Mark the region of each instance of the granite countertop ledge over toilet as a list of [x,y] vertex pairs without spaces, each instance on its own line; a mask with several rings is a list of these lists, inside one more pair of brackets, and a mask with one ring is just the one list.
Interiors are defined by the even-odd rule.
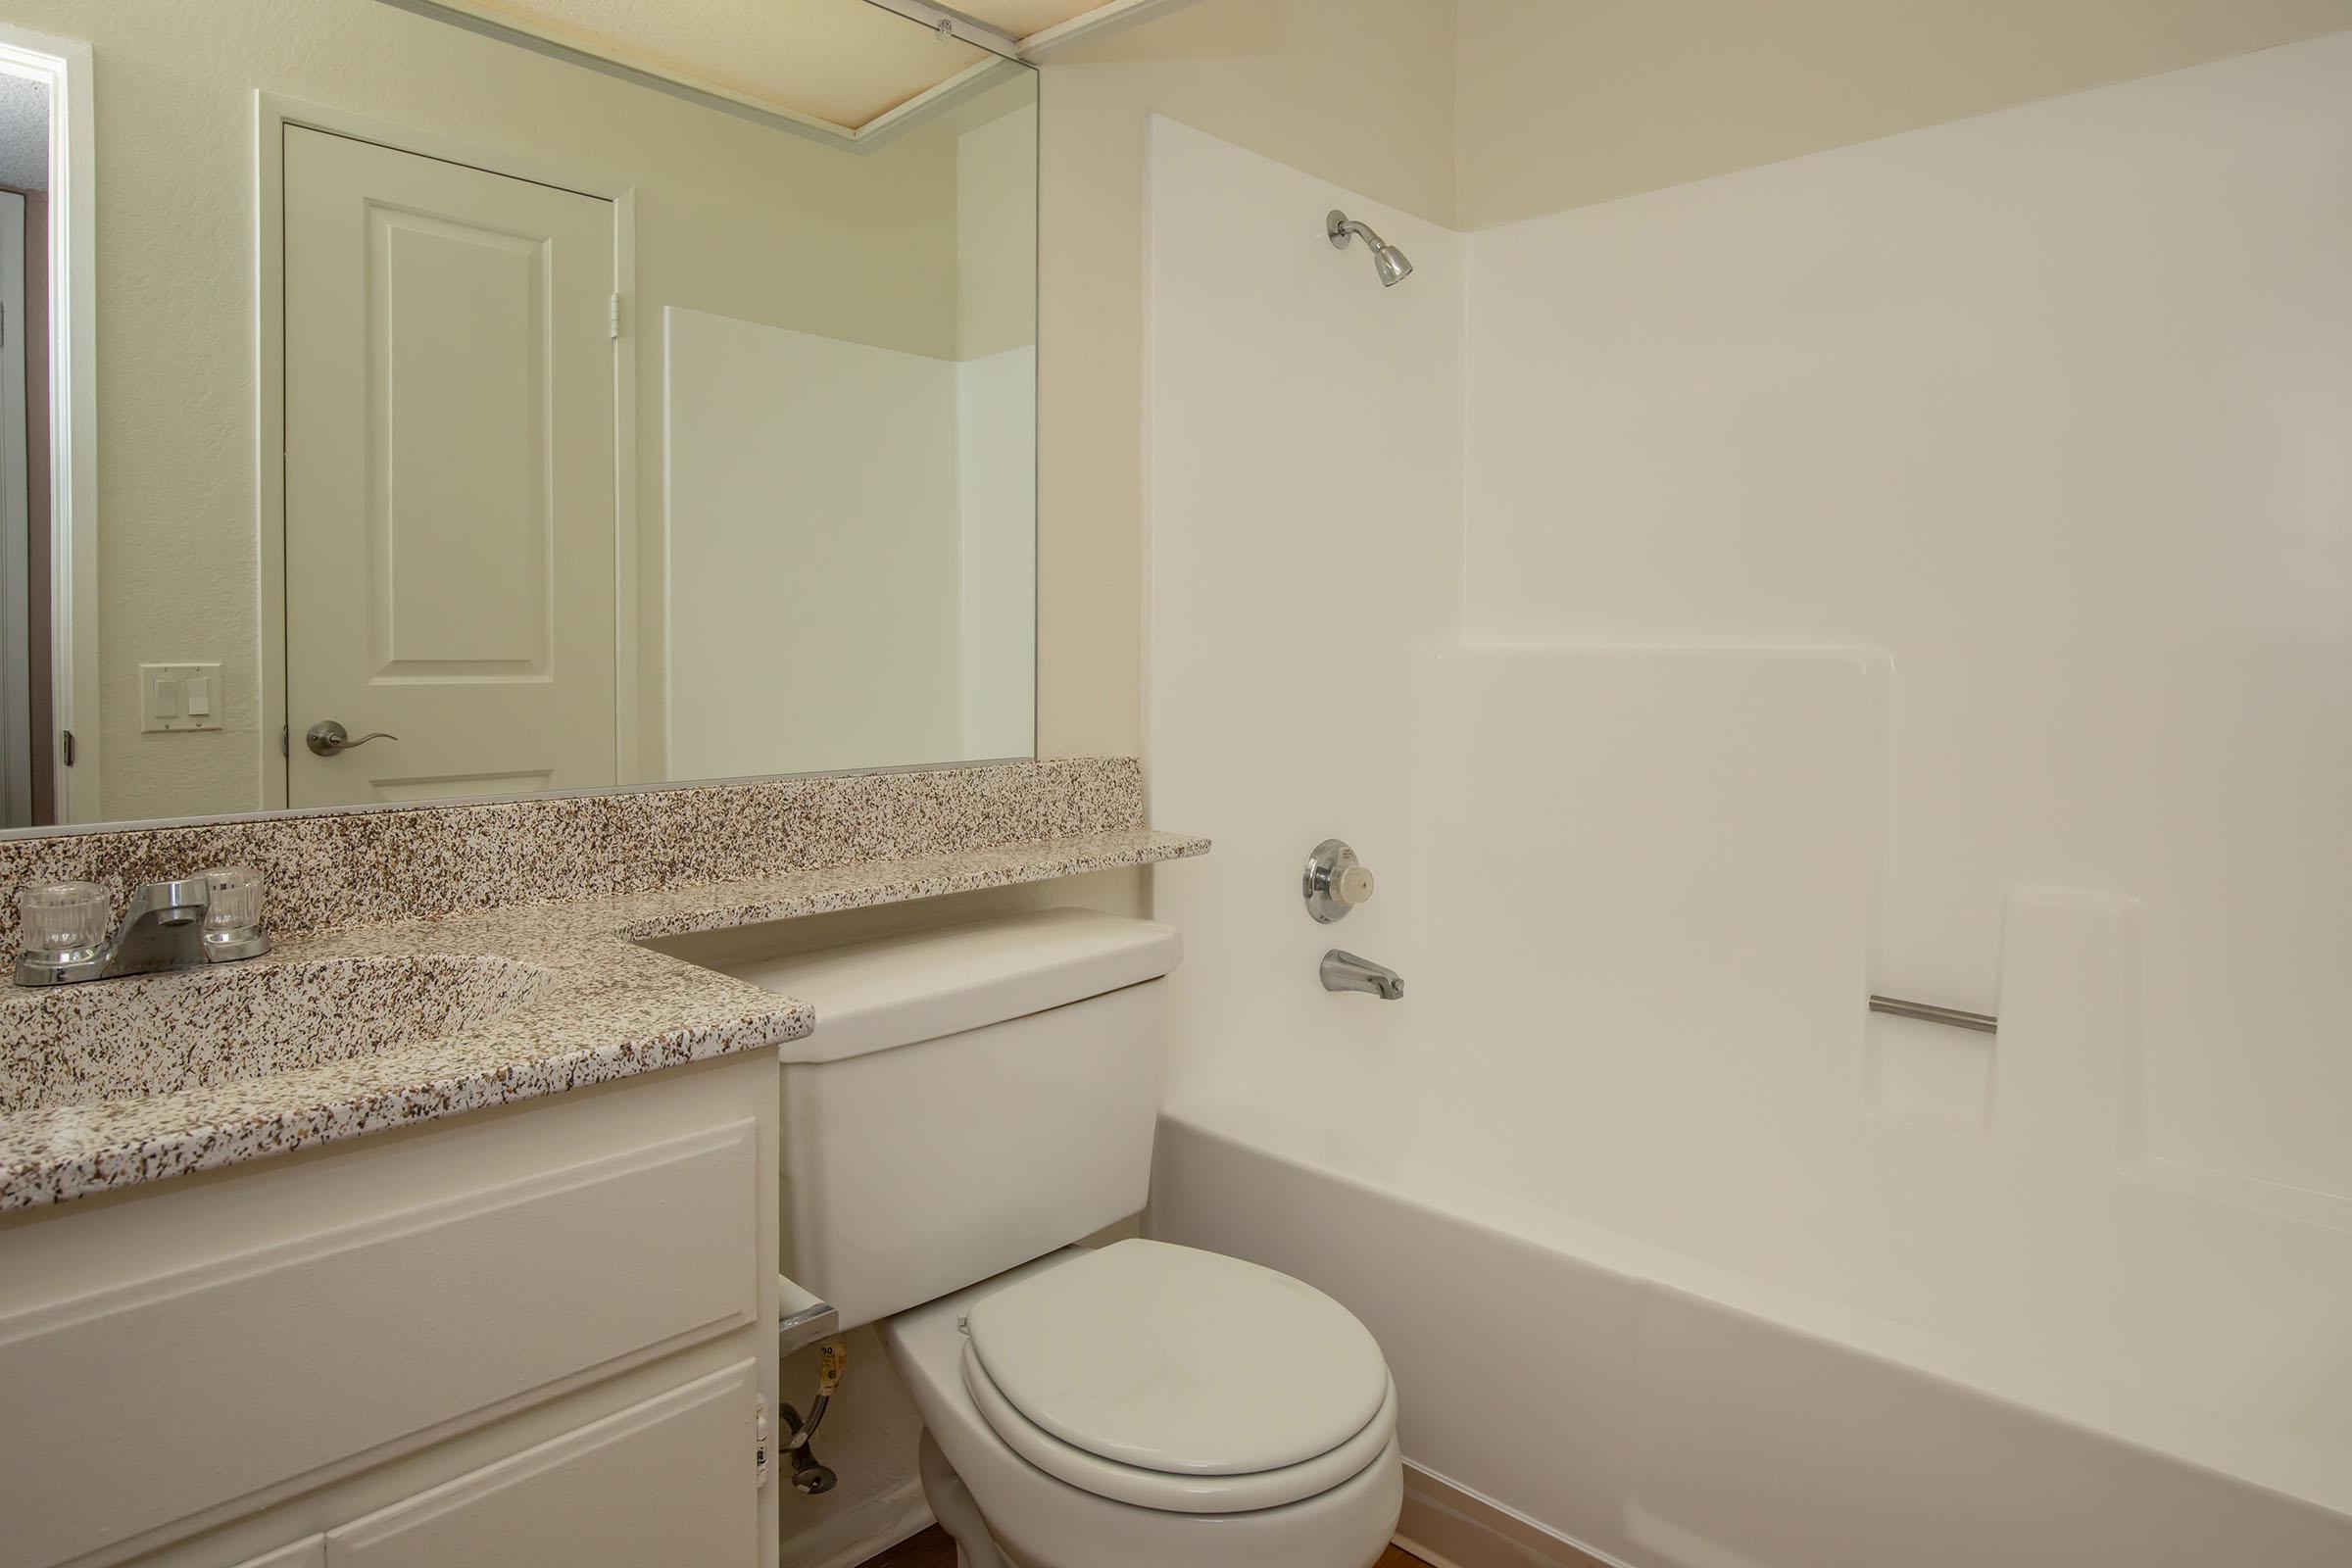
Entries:
[[[120,906],[134,885],[237,860],[269,874],[272,953],[207,970],[0,993],[0,1211],[24,1209],[715,1057],[771,1048],[811,1033],[817,1022],[808,1004],[636,945],[646,939],[987,889],[1202,855],[1207,840],[1143,829],[1140,765],[1132,758],[1025,762],[390,810],[364,809],[0,841],[0,881],[78,877],[113,886]],[[97,1050],[44,1047],[43,1029],[99,1022]],[[432,1015],[423,1039],[369,1015],[397,1004]],[[198,1010],[230,1045],[207,1050],[189,1039]],[[16,947],[13,897],[0,931]]]

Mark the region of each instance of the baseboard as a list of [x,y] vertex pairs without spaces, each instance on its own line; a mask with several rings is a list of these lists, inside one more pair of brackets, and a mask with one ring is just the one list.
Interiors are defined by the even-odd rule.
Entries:
[[[919,1532],[934,1522],[918,1486],[910,1480],[878,1498],[865,1500],[855,1518],[842,1520],[828,1530],[788,1532],[781,1544],[780,1558],[783,1568],[856,1568]],[[771,1474],[770,1488],[789,1484],[778,1467]]]
[[1629,1568],[1618,1560],[1584,1548],[1507,1508],[1410,1462],[1405,1467],[1404,1501],[1396,1536],[1398,1544],[1438,1568]]
[[[1500,1504],[1409,1462],[1404,1467],[1404,1498],[1395,1537],[1397,1544],[1436,1568],[1632,1568],[1622,1561],[1578,1545]],[[806,1543],[799,1553],[786,1542],[785,1561],[806,1568],[853,1568],[932,1523],[918,1488],[885,1499],[854,1544],[830,1540],[810,1553]]]

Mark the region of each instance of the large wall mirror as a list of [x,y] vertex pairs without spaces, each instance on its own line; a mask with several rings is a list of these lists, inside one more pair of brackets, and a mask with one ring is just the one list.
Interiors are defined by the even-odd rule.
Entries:
[[24,828],[1027,757],[1034,752],[1037,92],[1030,68],[868,0],[625,6],[579,0],[0,0],[0,828]]

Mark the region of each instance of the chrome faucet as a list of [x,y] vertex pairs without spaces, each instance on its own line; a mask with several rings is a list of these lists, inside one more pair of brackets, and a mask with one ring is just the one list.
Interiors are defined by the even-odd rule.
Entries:
[[108,933],[109,898],[103,886],[76,882],[28,884],[18,892],[22,950],[13,972],[18,985],[44,986],[189,968],[267,954],[270,945],[261,923],[263,882],[259,873],[246,867],[221,867],[175,880],[141,885],[134,890],[122,921]]
[[1332,949],[1324,956],[1319,967],[1320,981],[1326,990],[1336,992],[1349,991],[1372,994],[1386,1001],[1401,1000],[1403,993],[1403,980],[1395,971],[1342,950]]

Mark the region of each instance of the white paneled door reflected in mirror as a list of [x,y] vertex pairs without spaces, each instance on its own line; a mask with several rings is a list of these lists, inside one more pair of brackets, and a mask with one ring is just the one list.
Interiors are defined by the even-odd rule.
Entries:
[[0,829],[1025,757],[1034,754],[1037,90],[1030,68],[862,0],[802,0],[691,15],[546,0],[229,0],[199,6],[0,0]]

